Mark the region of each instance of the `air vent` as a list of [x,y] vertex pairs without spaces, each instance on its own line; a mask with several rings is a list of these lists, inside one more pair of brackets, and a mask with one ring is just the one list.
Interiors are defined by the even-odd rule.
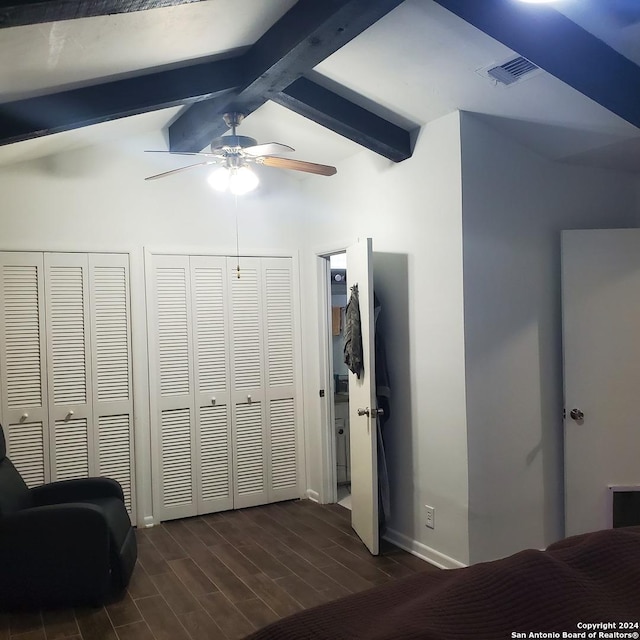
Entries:
[[530,77],[532,73],[540,70],[537,66],[522,56],[519,56],[502,64],[479,70],[479,73],[505,85],[510,85],[526,77]]
[[617,24],[622,28],[636,24],[640,21],[640,8],[637,1],[629,0],[611,0],[607,5],[607,11],[611,13],[611,15]]

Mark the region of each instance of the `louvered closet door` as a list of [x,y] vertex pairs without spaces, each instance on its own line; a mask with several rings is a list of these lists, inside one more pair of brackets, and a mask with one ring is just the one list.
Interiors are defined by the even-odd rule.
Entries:
[[89,281],[91,320],[93,383],[92,387],[93,413],[93,427],[96,432],[96,468],[91,473],[116,479],[122,486],[128,511],[133,515],[135,511],[133,487],[133,445],[132,441],[133,413],[131,378],[131,357],[128,255],[124,254],[90,254],[89,259]]
[[198,505],[198,513],[207,513],[233,508],[231,411],[229,387],[229,372],[227,298],[226,257],[190,257],[193,330],[196,428],[195,432],[196,448],[195,468]]
[[196,478],[192,462],[195,458],[195,412],[192,361],[192,324],[189,257],[185,256],[154,256],[152,260],[152,357],[151,370],[154,389],[155,425],[154,436],[157,449],[159,488],[159,502],[157,506],[161,520],[191,516],[197,514]]
[[49,426],[49,437],[51,452],[51,477],[53,481],[89,476],[95,467],[94,443],[94,431],[92,426],[91,397],[92,384],[90,363],[91,359],[89,327],[88,256],[83,254],[48,253],[44,255],[45,281]]
[[35,486],[49,479],[49,447],[47,439],[48,412],[47,407],[44,325],[43,258],[41,253],[27,253],[1,252],[0,257],[0,376],[3,424],[7,441],[9,456],[29,486]]
[[268,447],[266,430],[263,361],[262,299],[262,281],[260,260],[256,258],[241,258],[240,279],[235,269],[237,261],[228,257],[228,279],[230,291],[231,365],[233,418],[234,482],[234,509],[268,503],[267,468],[266,458]]
[[270,502],[300,497],[298,485],[298,463],[296,411],[294,341],[294,322],[292,264],[291,258],[263,258],[262,262],[264,311],[262,317],[264,325],[265,345],[266,428],[268,436],[268,496]]

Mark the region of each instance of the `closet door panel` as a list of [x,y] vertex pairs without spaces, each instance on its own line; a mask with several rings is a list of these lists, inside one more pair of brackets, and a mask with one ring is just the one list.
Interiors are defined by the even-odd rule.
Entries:
[[88,287],[88,258],[86,254],[44,253],[48,381],[49,435],[51,450],[51,480],[55,481],[75,477],[84,477],[94,473],[95,461],[93,454],[93,431],[87,428],[92,419],[90,390],[91,386]]
[[111,478],[117,480],[122,487],[126,506],[135,525],[135,502],[133,464],[132,423],[132,416],[130,412],[114,415],[99,415],[96,419],[97,428],[98,464],[98,475]]
[[189,258],[185,256],[154,256],[152,264],[152,295],[153,307],[151,311],[152,361],[151,369],[154,398],[156,428],[154,438],[157,454],[157,467],[154,471],[159,481],[159,502],[157,506],[161,520],[191,516],[197,513],[196,479],[192,469],[195,456],[195,419],[192,350],[192,323]]
[[294,339],[294,325],[292,260],[288,258],[264,258],[262,262],[264,307],[263,320],[266,339],[265,360],[265,374],[268,446],[267,455],[268,463],[268,492],[270,501],[284,500],[299,497],[298,480],[298,446],[297,442]]
[[133,482],[133,407],[132,393],[130,309],[128,256],[124,254],[90,254],[89,260],[93,382],[92,393],[94,424],[96,431],[96,474],[116,479],[122,486],[128,511],[133,518],[135,514],[135,497],[132,492]]
[[0,252],[0,378],[2,415],[9,456],[29,486],[35,486],[49,480],[49,446],[46,438],[48,418],[46,383],[46,358],[44,317],[43,258],[41,253],[21,252]]
[[194,365],[196,428],[196,454],[195,467],[198,501],[198,513],[209,513],[233,508],[231,410],[229,384],[229,340],[227,302],[226,258],[197,256],[190,258],[191,274],[192,314],[194,321]]
[[58,481],[70,479],[87,477],[96,474],[90,473],[90,462],[89,427],[87,418],[67,418],[55,421],[53,431],[53,447],[54,454],[53,467],[55,471],[55,480]]
[[48,443],[45,437],[45,424],[41,422],[25,422],[3,424],[7,443],[7,455],[18,470],[26,484],[31,487],[43,484],[48,480]]
[[295,402],[293,397],[288,398],[274,399],[269,400],[269,415],[270,475],[269,484],[271,501],[292,499],[299,497],[297,461],[298,457],[297,444],[297,433],[295,417]]
[[230,293],[231,365],[233,415],[234,485],[234,509],[268,503],[267,464],[266,453],[268,449],[267,435],[265,427],[264,362],[264,342],[262,318],[262,277],[260,260],[256,258],[242,258],[239,276],[235,268],[236,259],[228,258],[228,271]]
[[162,512],[162,519],[184,517],[196,514],[195,483],[192,461],[193,437],[193,421],[192,412],[188,407],[178,409],[164,409],[161,413],[161,445],[160,458],[162,467],[161,486]]

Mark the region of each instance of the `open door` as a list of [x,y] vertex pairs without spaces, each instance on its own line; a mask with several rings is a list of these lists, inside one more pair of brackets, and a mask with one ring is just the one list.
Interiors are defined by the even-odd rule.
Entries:
[[565,532],[566,536],[611,527],[611,486],[640,487],[640,430],[638,412],[638,398],[640,387],[640,229],[565,231],[562,236],[563,335],[565,402]]
[[347,269],[347,294],[349,300],[354,284],[358,287],[364,367],[358,378],[353,372],[349,372],[349,406],[351,469],[352,522],[352,527],[373,555],[377,555],[379,551],[378,496],[377,461],[377,414],[375,372],[375,337],[372,259],[372,239],[368,238],[346,249]]

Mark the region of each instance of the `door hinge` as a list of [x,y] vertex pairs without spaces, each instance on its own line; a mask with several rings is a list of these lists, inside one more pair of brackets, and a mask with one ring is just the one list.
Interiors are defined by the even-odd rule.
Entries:
[[325,397],[325,391],[324,389],[320,389],[319,392],[319,397],[321,398]]

